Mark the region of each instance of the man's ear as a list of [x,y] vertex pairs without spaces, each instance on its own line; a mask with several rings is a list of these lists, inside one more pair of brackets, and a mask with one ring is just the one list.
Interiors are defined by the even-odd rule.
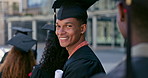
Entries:
[[125,21],[126,17],[125,13],[125,9],[123,5],[123,3],[119,3],[118,6],[118,12],[119,10],[118,14],[119,12],[119,17],[121,22]]
[[117,18],[118,26],[120,30],[120,31],[125,39],[127,36],[127,26],[126,13],[127,13],[125,7],[124,9],[123,3],[119,2],[121,3],[118,3],[118,11],[117,15],[118,13]]
[[86,32],[87,24],[82,24],[81,27],[81,34],[84,34]]

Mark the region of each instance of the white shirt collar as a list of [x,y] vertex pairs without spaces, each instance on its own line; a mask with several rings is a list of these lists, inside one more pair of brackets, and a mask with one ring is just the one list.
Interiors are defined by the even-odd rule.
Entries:
[[132,56],[135,57],[148,57],[148,43],[143,43],[139,44],[135,46],[132,47]]

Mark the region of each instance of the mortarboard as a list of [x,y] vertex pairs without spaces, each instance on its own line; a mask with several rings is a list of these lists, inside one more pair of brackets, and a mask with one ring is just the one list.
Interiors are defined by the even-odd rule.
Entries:
[[147,1],[148,3],[148,0],[124,0],[126,5],[137,4],[135,5],[142,6],[148,8]]
[[[74,18],[82,18],[87,19],[88,15],[87,14],[87,9],[98,0],[77,0],[67,1],[69,0],[65,1],[67,0],[63,1],[64,2],[60,5],[57,6],[60,6],[57,16],[57,19],[61,20],[67,18],[73,17]],[[58,4],[58,1],[57,2]]]
[[57,16],[57,19],[61,20],[67,18],[74,17],[77,18],[75,17],[87,19],[88,15],[87,17],[87,12],[86,12],[89,7],[97,1],[99,0],[56,0],[53,5],[52,7],[54,10],[54,25],[56,22],[56,8],[60,8],[59,9]]
[[49,38],[52,38],[56,36],[55,33],[54,25],[52,24],[48,24],[50,23],[46,24],[41,28],[44,30],[48,30],[47,36],[47,40]]
[[83,18],[82,17],[85,19],[87,19],[88,16],[87,15],[86,9],[83,8],[79,6],[79,4],[74,3],[76,4],[70,3],[64,3],[60,8],[57,15],[57,19],[62,20],[66,18],[70,18],[71,17],[75,18],[79,17]]
[[28,32],[32,32],[32,30],[28,28],[18,27],[12,27],[13,30],[16,30],[15,34],[20,33],[22,33],[28,35]]
[[49,24],[45,24],[42,28],[44,30],[49,30],[54,31],[54,25],[47,23]]
[[71,2],[74,3],[76,2],[81,4],[83,8],[87,9],[93,4],[97,1],[99,0],[56,0],[53,5],[52,8],[60,8],[62,4],[63,6],[63,3],[66,3],[64,2],[69,3]]
[[20,50],[24,52],[28,52],[33,46],[33,45],[37,43],[37,41],[32,39],[32,38],[24,34],[20,33],[17,33],[19,34],[15,34],[17,35],[15,36],[8,41],[7,44],[13,45],[14,46]]

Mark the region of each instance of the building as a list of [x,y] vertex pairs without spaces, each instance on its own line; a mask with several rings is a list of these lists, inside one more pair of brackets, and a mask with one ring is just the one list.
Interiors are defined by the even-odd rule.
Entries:
[[119,0],[100,0],[94,4],[89,10],[89,15],[88,28],[87,32],[88,31],[86,36],[89,42],[92,43],[92,44],[94,48],[99,45],[103,45],[116,46],[123,46],[124,42],[124,40],[118,30],[116,22],[116,17],[117,9],[116,5],[118,1]]
[[6,36],[5,31],[6,33],[5,29],[6,31],[5,21],[6,21],[5,17],[8,15],[14,15],[19,13],[19,0],[0,0],[0,19],[1,17],[0,22],[1,26],[0,27],[0,45],[1,45],[5,44],[6,40],[5,42],[6,38]]

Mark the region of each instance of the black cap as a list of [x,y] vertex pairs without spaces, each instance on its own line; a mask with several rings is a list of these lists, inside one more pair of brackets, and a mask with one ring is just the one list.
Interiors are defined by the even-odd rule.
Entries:
[[32,39],[32,38],[24,34],[20,33],[17,34],[17,35],[10,39],[7,43],[8,44],[12,45],[21,50],[24,52],[28,52],[33,46],[33,45],[37,43],[37,41]]
[[56,0],[53,5],[52,8],[59,8],[62,7],[60,6],[64,4],[63,3],[67,2],[65,3],[69,3],[72,2],[74,5],[75,1],[76,3],[80,3],[83,8],[87,9],[93,4],[97,1],[99,0]]
[[[86,12],[89,7],[97,1],[98,0],[76,0],[69,1],[67,0],[68,1],[64,0],[60,1],[62,0],[58,0],[54,3],[53,8],[58,8],[60,6],[57,16],[57,19],[61,20],[64,19],[73,17],[74,18],[82,18],[87,19],[88,15],[87,17],[87,12]],[[61,2],[63,3],[60,3]]]
[[32,29],[20,27],[12,27],[13,30],[16,30],[15,35],[19,33],[22,33],[28,35],[28,32],[32,32]]
[[48,24],[50,23],[46,24],[41,28],[44,30],[48,30],[47,36],[47,40],[49,38],[52,38],[56,36],[55,33],[54,25],[52,24]]
[[48,24],[50,23],[46,24],[41,28],[44,30],[48,30],[55,31],[54,26],[53,24]]
[[148,8],[148,4],[147,6],[148,0],[124,0],[127,5],[130,5],[135,4],[139,6],[142,6]]
[[64,4],[66,5],[62,5],[59,10],[57,15],[57,19],[62,20],[64,19],[74,17],[72,18],[83,17],[85,19],[87,19],[88,15],[87,17],[87,13],[85,9],[80,7],[79,5],[75,4]]

